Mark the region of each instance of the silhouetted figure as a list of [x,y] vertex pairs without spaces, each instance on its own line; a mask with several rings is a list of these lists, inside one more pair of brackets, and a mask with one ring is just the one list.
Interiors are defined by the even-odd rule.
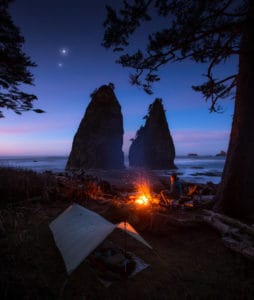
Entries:
[[167,196],[174,199],[179,199],[182,195],[182,184],[179,178],[176,173],[172,173],[170,177],[170,190],[168,195]]

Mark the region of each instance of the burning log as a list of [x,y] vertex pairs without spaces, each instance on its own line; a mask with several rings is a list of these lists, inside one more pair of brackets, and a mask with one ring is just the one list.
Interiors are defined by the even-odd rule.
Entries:
[[130,200],[134,201],[135,203],[136,204],[140,206],[148,206],[160,203],[158,197],[152,194],[150,188],[149,183],[144,179],[135,183],[135,190],[136,190],[134,194],[130,196]]

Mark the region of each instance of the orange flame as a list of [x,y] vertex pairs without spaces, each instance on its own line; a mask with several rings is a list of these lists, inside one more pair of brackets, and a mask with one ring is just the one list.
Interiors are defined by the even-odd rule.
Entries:
[[135,203],[142,205],[148,205],[149,204],[149,200],[145,195],[141,195],[140,197],[135,200]]
[[137,191],[135,196],[131,196],[130,198],[134,200],[134,203],[142,207],[144,206],[148,206],[154,203],[158,203],[160,201],[152,196],[150,190],[149,184],[143,179],[136,183],[136,191]]

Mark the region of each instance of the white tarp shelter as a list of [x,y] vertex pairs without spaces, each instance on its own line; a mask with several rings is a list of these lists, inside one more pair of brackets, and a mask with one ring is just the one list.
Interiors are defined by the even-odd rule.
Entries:
[[117,224],[113,224],[98,214],[83,207],[77,204],[74,204],[69,207],[54,220],[50,224],[50,228],[53,234],[55,242],[61,253],[66,267],[67,273],[70,274],[115,228],[118,228],[124,230],[133,237],[147,246],[152,249],[152,248],[135,230],[130,224],[124,222]]

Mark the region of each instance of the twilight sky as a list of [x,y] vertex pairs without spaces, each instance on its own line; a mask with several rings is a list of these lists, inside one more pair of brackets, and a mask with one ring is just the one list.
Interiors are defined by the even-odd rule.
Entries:
[[[142,90],[130,85],[128,77],[130,70],[126,69],[115,63],[116,55],[110,50],[104,49],[101,45],[104,29],[102,24],[106,17],[105,4],[117,5],[118,0],[95,0],[91,1],[77,0],[38,0],[34,1],[26,0],[16,0],[11,6],[11,14],[16,25],[20,28],[25,40],[24,51],[39,65],[31,70],[35,78],[35,87],[24,86],[25,90],[37,95],[38,99],[34,106],[45,110],[46,114],[36,114],[32,112],[27,112],[20,116],[10,111],[4,111],[5,118],[0,119],[0,155],[69,155],[73,138],[90,100],[90,94],[102,85],[111,82],[115,83],[115,93],[121,105],[124,121],[124,141],[123,150],[127,155],[129,146],[129,140],[134,137],[137,130],[144,122],[143,118],[146,114],[149,106],[156,97],[162,98],[170,130],[176,149],[176,155],[183,155],[193,152],[203,155],[209,154],[214,155],[222,150],[227,150],[229,135],[231,127],[233,108],[233,100],[223,100],[224,113],[216,114],[209,113],[209,106],[203,99],[201,94],[193,91],[190,86],[202,82],[205,71],[205,65],[199,65],[189,61],[168,65],[160,71],[161,81],[154,86],[154,95],[148,95]],[[233,61],[217,68],[218,74],[228,73],[237,68],[237,61]],[[133,46],[142,44],[147,32],[140,30],[138,34],[132,38]]]

